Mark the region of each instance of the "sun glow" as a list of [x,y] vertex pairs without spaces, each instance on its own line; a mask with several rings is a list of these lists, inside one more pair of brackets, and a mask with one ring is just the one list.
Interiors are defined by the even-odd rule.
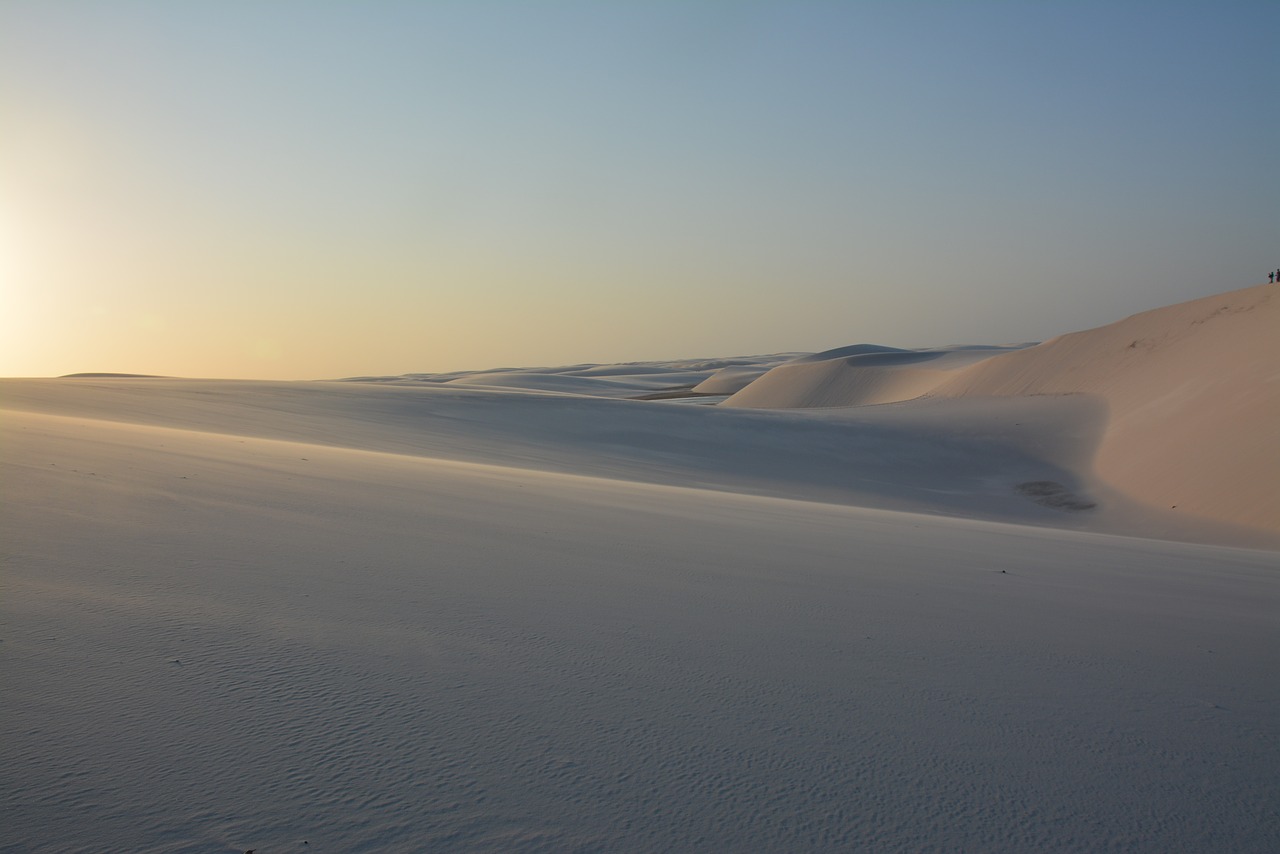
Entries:
[[20,280],[17,255],[17,241],[15,237],[14,220],[6,208],[0,208],[0,317],[4,317],[7,325],[14,321],[19,313],[19,294]]
[[0,375],[28,374],[32,372],[30,356],[37,347],[43,331],[37,317],[37,300],[27,267],[24,263],[19,249],[22,245],[16,219],[7,205],[0,207]]

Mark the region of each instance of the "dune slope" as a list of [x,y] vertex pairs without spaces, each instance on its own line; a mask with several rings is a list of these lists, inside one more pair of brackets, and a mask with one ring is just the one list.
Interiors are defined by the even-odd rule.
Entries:
[[0,649],[0,818],[6,850],[30,852],[863,850],[1076,851],[1271,851],[1280,845],[1275,816],[1280,592],[1273,553],[1142,540],[586,477],[281,440],[10,410],[0,422],[0,554],[4,565]]
[[[987,419],[975,425],[937,416],[902,419],[878,417],[825,419],[800,413],[735,410],[513,390],[483,389],[452,384],[316,383],[197,380],[83,380],[0,380],[0,409],[316,444],[610,478],[1046,525],[1123,530],[1127,521],[1105,509],[1088,516],[1062,514],[1018,495],[1019,483],[1048,480],[1084,489],[1074,472],[1077,446],[1091,446],[1095,415],[1090,408],[1053,405],[1053,421],[1039,419],[1036,442],[1028,443]],[[1032,421],[1021,401],[1011,401],[1006,420]]]
[[1280,412],[1280,285],[1267,284],[1145,312],[1097,329],[1064,335],[1032,348],[1002,355],[974,366],[945,381],[931,392],[938,397],[1010,396],[1088,394],[1105,401],[1109,413],[1092,468],[1100,479],[1138,500],[1204,517],[1280,532],[1280,450],[1276,441]]

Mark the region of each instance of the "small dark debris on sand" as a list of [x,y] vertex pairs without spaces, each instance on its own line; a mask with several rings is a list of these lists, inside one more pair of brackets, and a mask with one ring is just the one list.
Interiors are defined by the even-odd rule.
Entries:
[[1054,481],[1032,481],[1020,484],[1015,488],[1018,493],[1044,506],[1067,512],[1078,512],[1094,509],[1097,504],[1075,494],[1062,484]]

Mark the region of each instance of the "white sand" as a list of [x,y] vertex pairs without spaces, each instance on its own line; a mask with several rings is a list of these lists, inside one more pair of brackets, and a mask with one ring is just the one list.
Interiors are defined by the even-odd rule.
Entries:
[[[876,406],[757,410],[606,398],[608,381],[624,397],[752,372],[753,359],[384,378],[377,382],[281,383],[130,378],[0,381],[0,616],[0,851],[648,851],[659,850],[1280,851],[1280,561],[1276,514],[1250,476],[1270,471],[1257,437],[1276,434],[1273,344],[1249,330],[1269,321],[1273,287],[1162,310],[1014,353],[951,349],[927,360],[885,356],[876,381],[847,376],[858,354],[754,361],[759,389],[806,398],[777,380],[825,365],[834,387],[885,394],[895,370],[945,373],[926,399]],[[1192,465],[1165,456],[1188,446],[1216,449]],[[1175,509],[1161,505],[1173,487],[1196,493]],[[1256,460],[1241,472],[1223,440]],[[1133,340],[1154,342],[1144,353],[1117,353]]]

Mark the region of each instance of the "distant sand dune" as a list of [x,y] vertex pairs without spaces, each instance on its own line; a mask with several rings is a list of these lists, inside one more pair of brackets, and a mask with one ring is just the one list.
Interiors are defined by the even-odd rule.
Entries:
[[753,366],[734,366],[721,369],[695,386],[692,391],[701,394],[733,394],[741,390],[767,372],[770,368]]
[[868,405],[896,402],[916,398],[935,388],[956,371],[1011,349],[1002,347],[973,347],[929,350],[902,350],[872,345],[855,345],[797,359],[777,367],[743,388],[722,404],[726,406],[765,409],[817,408]]
[[110,372],[82,372],[64,375],[62,378],[67,379],[75,379],[96,378],[100,379],[113,378],[167,378],[159,375],[130,373]]

